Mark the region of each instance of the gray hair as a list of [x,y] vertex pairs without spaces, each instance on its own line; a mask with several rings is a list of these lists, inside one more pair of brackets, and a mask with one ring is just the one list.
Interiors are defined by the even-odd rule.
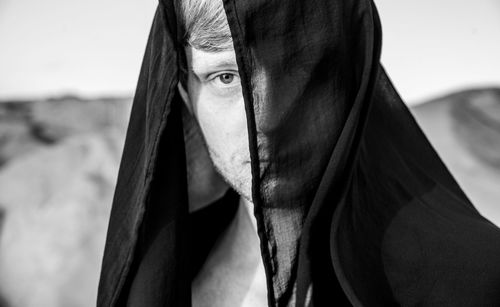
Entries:
[[185,44],[197,49],[210,52],[219,52],[233,49],[233,43],[225,12],[223,6],[222,0],[178,0],[177,6],[177,13],[184,29],[184,35],[183,40]]

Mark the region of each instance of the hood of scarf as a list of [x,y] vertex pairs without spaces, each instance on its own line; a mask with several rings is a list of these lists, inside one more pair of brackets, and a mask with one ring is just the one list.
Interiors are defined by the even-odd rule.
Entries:
[[[463,220],[474,221],[467,230],[484,228],[494,238],[497,230],[476,211],[432,148],[395,90],[379,62],[381,46],[381,28],[376,8],[371,0],[346,1],[316,0],[302,1],[224,0],[224,7],[233,39],[245,103],[252,170],[252,194],[268,288],[269,306],[319,306],[338,301],[340,296],[357,306],[388,305],[412,300],[404,295],[421,287],[414,283],[406,289],[405,268],[398,263],[399,235],[406,235],[409,243],[414,241],[423,229],[453,228]],[[182,36],[175,13],[175,1],[161,0],[156,13],[145,52],[135,96],[111,214],[99,289],[98,306],[190,306],[190,283],[187,163],[181,106],[182,101],[177,90],[183,58],[183,47],[177,38]],[[407,228],[406,217],[421,216],[411,232]],[[444,216],[453,223],[421,223]],[[422,249],[431,255],[436,247],[429,245]],[[422,265],[422,271],[433,269]]]

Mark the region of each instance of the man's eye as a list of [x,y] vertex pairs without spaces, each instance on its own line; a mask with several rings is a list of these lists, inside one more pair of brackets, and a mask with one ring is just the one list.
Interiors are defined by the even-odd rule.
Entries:
[[220,72],[214,73],[208,76],[207,79],[208,83],[214,92],[215,91],[219,95],[227,95],[231,94],[241,88],[239,80],[239,76],[238,72],[232,71],[222,71]]
[[239,77],[237,73],[227,71],[229,72],[223,72],[215,73],[209,76],[208,80],[214,84],[215,86],[224,87],[235,85],[236,82],[238,77]]
[[235,77],[234,74],[226,73],[224,73],[218,76],[218,77],[220,81],[224,84],[229,84],[233,82]]

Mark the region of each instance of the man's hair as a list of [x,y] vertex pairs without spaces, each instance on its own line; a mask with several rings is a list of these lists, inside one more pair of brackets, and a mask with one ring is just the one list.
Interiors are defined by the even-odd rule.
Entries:
[[228,50],[233,48],[232,38],[223,6],[222,0],[178,0],[177,6],[177,13],[184,29],[184,35],[183,40],[185,44],[197,49],[210,52],[216,52]]

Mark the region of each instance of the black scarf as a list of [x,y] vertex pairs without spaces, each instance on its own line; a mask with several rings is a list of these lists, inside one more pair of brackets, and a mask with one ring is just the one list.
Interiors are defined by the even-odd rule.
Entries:
[[[313,0],[301,1],[223,0],[233,39],[246,107],[253,178],[253,199],[267,280],[269,306],[397,306],[500,306],[500,231],[477,212],[435,152],[403,103],[380,65],[381,31],[377,13],[372,0]],[[177,91],[183,50],[172,1],[163,0],[158,7],[146,49],[133,106],[113,204],[99,288],[98,306],[190,306],[193,232],[187,205],[186,159],[181,110],[182,102]]]

